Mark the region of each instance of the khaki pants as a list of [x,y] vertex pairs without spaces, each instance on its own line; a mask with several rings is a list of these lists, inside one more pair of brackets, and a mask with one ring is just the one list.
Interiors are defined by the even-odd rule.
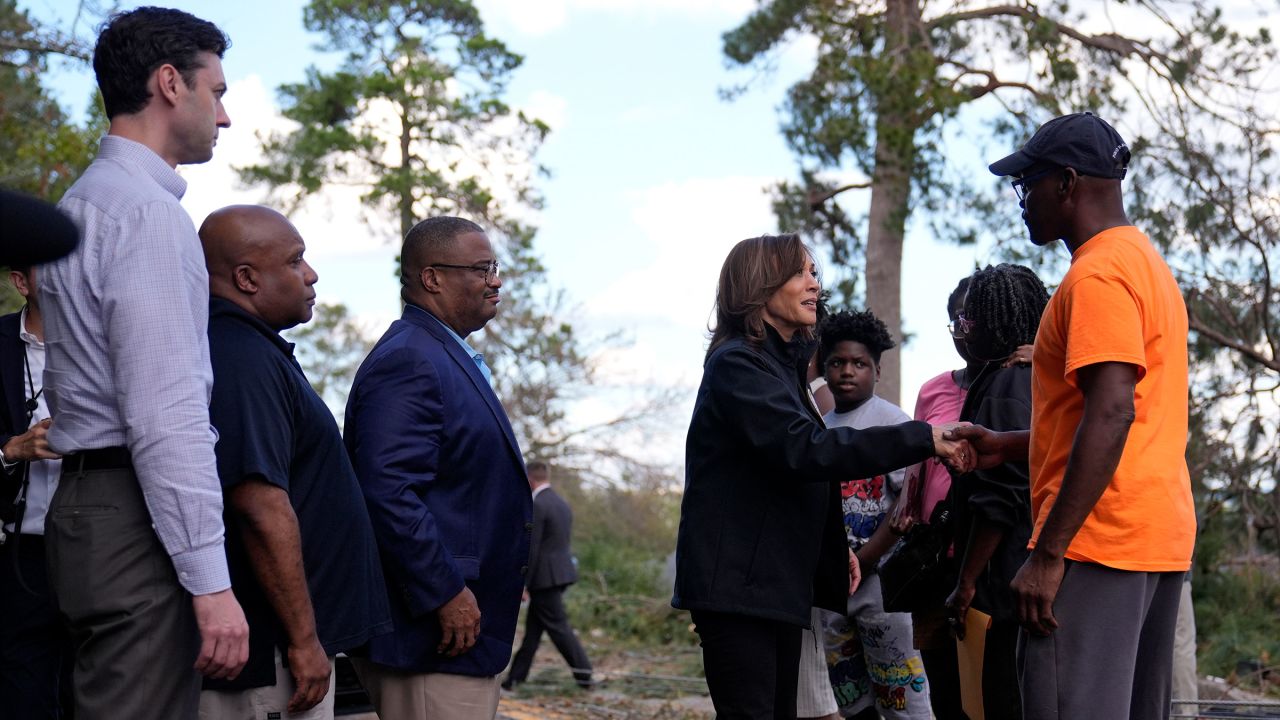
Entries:
[[492,720],[496,717],[500,692],[498,677],[475,677],[441,673],[416,673],[397,670],[360,658],[352,658],[353,667],[370,697],[381,720]]
[[334,720],[334,710],[336,678],[334,671],[334,660],[330,658],[331,676],[328,691],[323,700],[311,709],[300,713],[289,713],[286,708],[297,686],[284,664],[281,653],[275,649],[275,685],[239,691],[203,690],[200,697],[199,720]]

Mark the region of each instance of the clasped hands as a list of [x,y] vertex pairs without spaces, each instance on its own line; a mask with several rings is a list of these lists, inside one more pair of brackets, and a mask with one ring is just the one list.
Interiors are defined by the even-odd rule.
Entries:
[[969,442],[964,439],[952,439],[947,436],[957,428],[972,426],[967,422],[952,422],[933,426],[933,437],[936,456],[941,460],[954,472],[960,474],[972,471],[977,465],[978,457]]

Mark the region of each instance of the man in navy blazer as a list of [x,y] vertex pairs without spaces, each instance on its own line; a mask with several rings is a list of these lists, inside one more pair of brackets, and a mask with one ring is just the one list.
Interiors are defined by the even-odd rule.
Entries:
[[499,692],[498,675],[510,658],[529,553],[532,505],[520,450],[504,410],[490,384],[489,368],[465,340],[496,315],[502,285],[493,246],[481,227],[458,217],[435,217],[419,223],[407,234],[401,251],[403,316],[391,325],[358,370],[346,409],[345,440],[365,495],[383,561],[396,631],[371,640],[368,658],[353,663],[383,720],[489,720],[496,715]]

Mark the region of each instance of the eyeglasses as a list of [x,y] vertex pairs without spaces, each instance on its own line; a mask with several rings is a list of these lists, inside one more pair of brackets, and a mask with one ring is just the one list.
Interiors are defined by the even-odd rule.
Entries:
[[947,328],[951,336],[955,339],[963,339],[970,332],[976,324],[976,321],[965,318],[963,314],[959,314],[955,320],[948,323]]
[[494,260],[486,263],[480,263],[473,265],[465,265],[434,263],[426,267],[470,270],[475,272],[484,274],[484,280],[487,285],[491,285],[500,278],[500,269],[498,260]]
[[1057,167],[1051,167],[1019,178],[1012,181],[1011,184],[1020,202],[1024,202],[1027,192],[1027,187],[1039,179],[1061,169]]

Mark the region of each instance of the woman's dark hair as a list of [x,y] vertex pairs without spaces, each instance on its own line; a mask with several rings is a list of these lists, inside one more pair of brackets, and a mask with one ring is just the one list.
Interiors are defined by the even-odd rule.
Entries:
[[863,344],[871,355],[874,361],[879,364],[883,352],[896,346],[886,325],[869,310],[857,311],[842,311],[831,315],[821,324],[819,332],[819,364],[825,367],[826,360],[837,344],[843,341],[851,341]]
[[999,356],[1007,356],[1021,345],[1034,343],[1041,316],[1048,301],[1049,295],[1043,283],[1033,271],[1025,267],[1012,264],[1000,264],[975,271],[971,277],[964,308],[973,314],[971,319],[981,324],[984,334],[989,337],[993,345],[992,350]]
[[732,337],[744,337],[753,344],[760,344],[765,336],[764,308],[775,292],[805,267],[812,254],[797,234],[766,235],[741,241],[731,250],[722,267],[717,288],[714,312],[716,319],[706,356]]
[[145,108],[151,97],[147,84],[153,72],[163,64],[171,64],[177,69],[188,88],[193,87],[196,73],[202,66],[199,53],[212,53],[221,58],[231,42],[216,25],[176,9],[152,7],[141,7],[131,11],[111,16],[99,35],[93,56],[93,65],[108,118],[138,112]]
[[950,319],[955,319],[950,317],[952,308],[957,306],[961,302],[960,308],[964,308],[962,303],[970,283],[970,278],[966,276],[959,281],[956,287],[950,294],[948,298],[946,310]]

